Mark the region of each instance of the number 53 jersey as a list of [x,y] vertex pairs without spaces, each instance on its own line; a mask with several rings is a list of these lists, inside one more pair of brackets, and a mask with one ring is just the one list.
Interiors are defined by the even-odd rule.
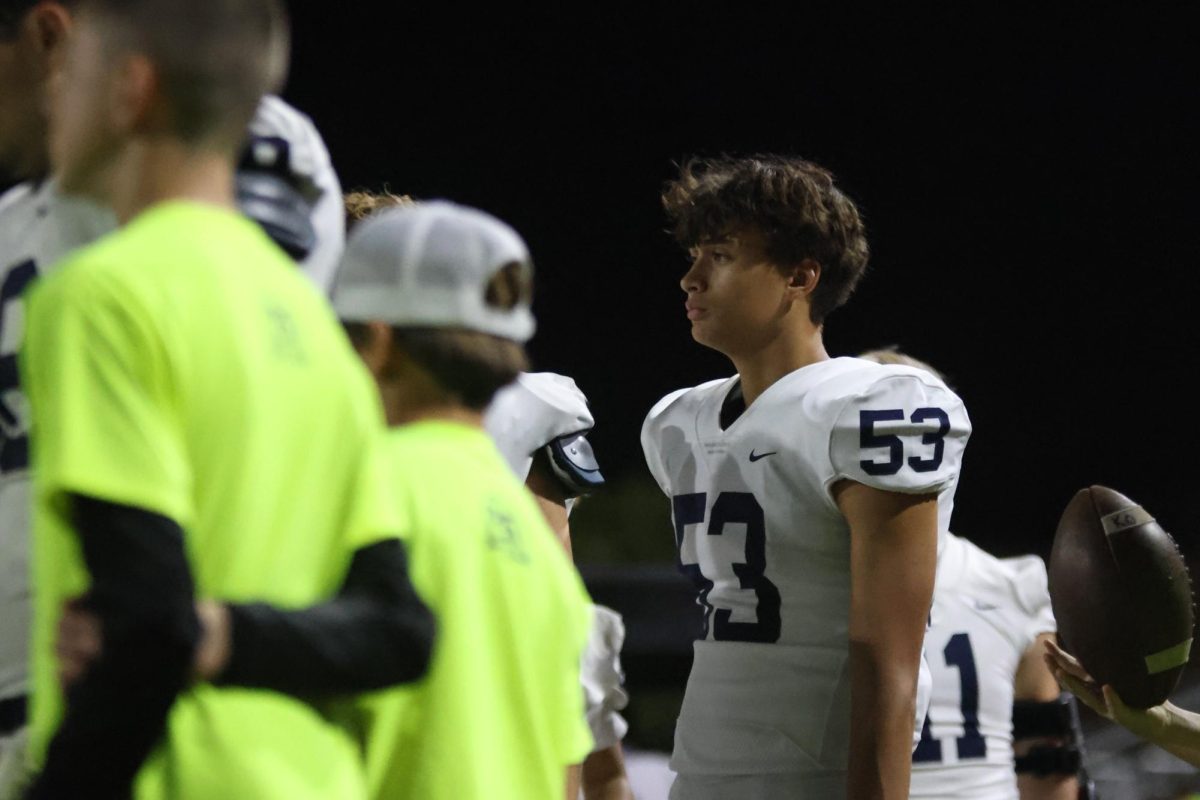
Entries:
[[835,483],[848,479],[886,491],[938,495],[939,539],[947,533],[969,421],[961,400],[931,373],[910,367],[839,358],[812,364],[786,375],[763,392],[728,428],[721,429],[721,407],[738,382],[737,376],[669,394],[653,407],[642,428],[642,444],[650,471],[671,500],[679,569],[694,582],[704,619],[675,734],[672,768],[682,776],[780,774],[812,777],[811,787],[841,785],[847,762],[850,699],[848,649],[850,586],[850,531],[831,494]]

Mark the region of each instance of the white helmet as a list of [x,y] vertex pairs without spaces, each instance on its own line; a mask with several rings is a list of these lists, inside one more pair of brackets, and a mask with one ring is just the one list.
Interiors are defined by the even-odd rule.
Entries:
[[323,293],[328,294],[345,244],[345,226],[341,186],[325,144],[311,119],[276,96],[268,95],[263,98],[249,127],[249,135],[239,163],[237,178],[238,203],[244,214],[258,222],[279,245],[299,262],[302,269]]

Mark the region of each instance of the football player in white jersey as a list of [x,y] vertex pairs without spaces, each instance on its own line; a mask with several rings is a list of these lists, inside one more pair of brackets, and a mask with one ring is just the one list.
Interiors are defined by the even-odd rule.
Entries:
[[690,266],[681,281],[694,340],[729,357],[738,374],[672,393],[655,405],[643,424],[642,443],[650,471],[671,501],[680,569],[692,578],[705,616],[676,729],[672,798],[907,798],[923,637],[932,599],[938,537],[947,529],[970,422],[962,403],[939,379],[923,370],[828,356],[821,338],[825,319],[847,300],[867,266],[868,247],[858,211],[826,170],[807,161],[777,156],[689,161],[665,188],[663,202],[677,240],[690,254]]
[[[83,200],[60,197],[48,175],[45,105],[49,76],[73,23],[74,0],[0,0],[0,172],[20,182],[0,197],[0,790],[5,766],[6,740],[16,736],[24,723],[29,609],[26,539],[29,524],[28,415],[19,383],[16,359],[23,335],[23,293],[33,280],[69,252],[104,235],[116,226],[112,214]],[[328,287],[345,238],[339,184],[324,143],[309,119],[278,98],[265,98],[251,127],[237,180],[239,202],[246,213],[257,221],[295,258],[322,290]]]
[[[931,622],[925,638],[933,679],[932,701],[913,760],[910,799],[960,798],[965,800],[1075,800],[1079,795],[1079,734],[1069,701],[1061,700],[1058,685],[1044,662],[1044,642],[1052,639],[1056,627],[1050,606],[1045,563],[1037,555],[1000,559],[953,533],[943,538],[939,552]],[[865,352],[859,357],[881,364],[900,364],[922,369],[944,379],[938,371],[924,362],[890,348]],[[1021,759],[1014,754],[1014,737],[1020,738]]]
[[[570,377],[545,372],[520,374],[515,382],[499,392],[485,415],[485,426],[516,474],[524,480],[565,549],[571,553],[569,517],[574,501],[602,486],[604,480],[586,436],[595,424],[585,396]],[[585,800],[627,800],[632,797],[620,743],[628,727],[620,712],[627,704],[619,653],[625,637],[622,616],[608,607],[594,605],[594,623],[581,670],[588,718],[594,741],[594,748],[572,779],[579,779]]]
[[[484,425],[515,474],[527,484],[551,528],[569,554],[571,550],[569,515],[576,500],[603,485],[604,479],[587,438],[595,423],[585,395],[571,378],[553,373],[521,373],[516,381],[496,394],[484,417]],[[589,726],[594,740],[594,749],[581,766],[572,768],[567,796],[573,800],[581,787],[585,800],[629,800],[632,796],[624,766],[621,741],[628,727],[620,712],[627,703],[619,654],[624,638],[623,620],[617,612],[599,605],[594,606],[594,623],[581,670]],[[381,210],[412,204],[411,198],[386,192],[354,191],[344,197],[346,218],[349,227]]]

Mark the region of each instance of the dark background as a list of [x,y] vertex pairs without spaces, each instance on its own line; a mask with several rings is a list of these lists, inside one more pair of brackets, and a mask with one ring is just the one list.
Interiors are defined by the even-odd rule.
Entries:
[[539,270],[534,366],[575,376],[599,420],[593,439],[614,484],[647,479],[636,434],[645,411],[666,391],[731,372],[724,359],[691,343],[678,284],[685,262],[664,233],[656,191],[686,155],[778,151],[803,155],[831,168],[865,212],[873,251],[872,268],[849,305],[830,317],[825,342],[835,356],[892,343],[944,370],[967,404],[974,423],[953,528],[1000,553],[1047,552],[1057,516],[1076,489],[1094,482],[1112,485],[1147,506],[1190,552],[1198,547],[1190,488],[1200,456],[1200,425],[1183,389],[1193,372],[1199,112],[1193,27],[1179,17],[1067,9],[985,16],[957,7],[938,16],[781,14],[677,7],[553,18],[459,10],[455,17],[387,16],[323,4],[294,3],[295,59],[287,97],[316,119],[346,187],[387,187],[422,198],[445,197],[480,206],[511,222],[528,239]]

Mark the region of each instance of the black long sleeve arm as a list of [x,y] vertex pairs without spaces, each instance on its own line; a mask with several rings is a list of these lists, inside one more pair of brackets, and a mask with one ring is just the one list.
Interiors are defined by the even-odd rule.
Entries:
[[26,797],[95,799],[128,797],[134,776],[161,735],[173,701],[187,683],[200,628],[194,609],[193,583],[185,552],[182,531],[174,521],[151,512],[76,495],[69,498],[73,521],[92,582],[87,603],[100,620],[104,637],[103,653],[68,694],[64,720],[49,746],[44,769]]
[[[99,619],[105,640],[102,653],[68,695],[65,717],[49,748],[45,767],[26,797],[35,800],[70,797],[85,800],[128,797],[134,776],[160,737],[172,703],[188,682],[201,629],[195,611],[194,589],[180,527],[170,519],[150,512],[80,496],[71,496],[74,523],[93,584],[86,602]],[[231,605],[231,658],[217,683],[269,689],[304,697],[372,690],[419,678],[428,667],[434,635],[434,619],[409,582],[405,550],[397,539],[357,550],[341,590],[333,600],[304,609],[286,611],[261,603]]]
[[347,576],[337,596],[326,603],[300,610],[284,610],[263,604],[231,604],[232,646],[230,661],[216,683],[274,690],[302,697],[308,697],[373,690],[419,678],[428,667],[434,636],[434,617],[415,592],[408,576],[406,552],[400,541],[393,538],[355,551]]

